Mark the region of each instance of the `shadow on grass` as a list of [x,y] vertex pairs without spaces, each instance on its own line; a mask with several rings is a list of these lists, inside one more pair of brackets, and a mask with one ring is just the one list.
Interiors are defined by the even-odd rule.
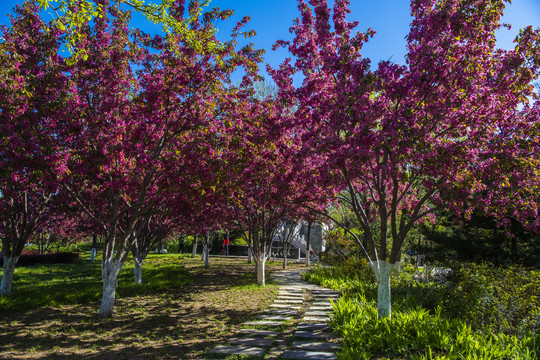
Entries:
[[[28,354],[31,359],[163,359],[170,357],[185,359],[190,354],[206,352],[221,342],[220,336],[226,329],[238,323],[238,319],[247,317],[244,311],[235,311],[224,309],[220,311],[213,308],[203,307],[186,311],[182,309],[167,310],[167,304],[155,305],[148,313],[120,316],[110,319],[97,319],[94,314],[69,314],[52,309],[48,310],[46,315],[41,314],[32,321],[34,329],[28,329],[28,323],[21,321],[4,330],[0,336],[0,353],[6,354],[13,353],[13,358],[25,358],[23,354]],[[207,318],[211,311],[212,321],[201,320]]]
[[[19,281],[14,284],[14,296],[10,298],[0,298],[0,309],[3,313],[0,322],[0,354],[7,359],[193,359],[208,351],[228,337],[244,322],[253,319],[254,315],[270,304],[277,291],[275,286],[258,287],[253,273],[253,266],[237,260],[233,261],[226,259],[212,261],[210,269],[205,269],[198,259],[181,259],[177,256],[150,256],[143,268],[143,284],[133,284],[132,264],[127,263],[120,274],[114,318],[102,319],[97,317],[101,292],[100,263],[80,262],[75,264],[37,267],[18,273]],[[18,310],[14,314],[10,309]]]
[[[0,297],[0,314],[4,314],[16,312],[23,312],[40,307],[79,304],[86,304],[90,302],[100,301],[102,290],[100,262],[79,261],[72,264],[64,264],[32,266],[16,269],[14,278],[12,295],[8,297]],[[133,277],[132,264],[126,264],[121,271],[118,278],[117,298],[137,296],[156,293],[165,292],[172,288],[184,287],[193,281],[191,276],[185,267],[178,264],[163,264],[147,263],[143,268],[143,284],[134,284]]]

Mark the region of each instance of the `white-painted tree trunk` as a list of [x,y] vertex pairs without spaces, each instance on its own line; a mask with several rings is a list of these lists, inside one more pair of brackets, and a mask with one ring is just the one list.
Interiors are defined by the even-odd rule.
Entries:
[[393,264],[386,263],[386,261],[380,260],[376,264],[372,262],[371,266],[375,273],[377,280],[378,295],[377,299],[377,303],[378,315],[380,318],[387,317],[391,318],[391,289],[390,280],[393,269],[395,265]]
[[2,279],[0,283],[0,296],[7,296],[11,295],[12,284],[13,282],[13,277],[16,264],[20,256],[11,257],[5,256],[3,258],[3,274]]
[[195,258],[197,250],[197,239],[195,239],[193,243],[192,254],[192,258]]
[[99,317],[112,317],[116,290],[117,284],[117,280],[118,274],[123,264],[123,262],[116,260],[109,259],[104,265],[102,271],[103,289],[102,300],[99,312]]
[[252,264],[253,263],[253,259],[252,252],[250,248],[248,248],[248,264]]
[[134,277],[135,283],[140,284],[142,283],[142,269],[143,261],[145,260],[134,258]]
[[256,267],[257,281],[259,286],[265,286],[265,267],[266,257],[264,257],[256,259]]
[[306,266],[310,267],[310,259],[311,251],[310,253],[311,247],[311,234],[312,224],[313,223],[309,222],[306,236]]
[[205,268],[209,268],[210,265],[209,260],[209,247],[206,245],[208,244],[203,243],[202,260],[204,260],[204,264]]
[[91,262],[95,261],[95,257],[97,252],[97,249],[96,248],[92,248],[91,253],[90,261],[93,261]]

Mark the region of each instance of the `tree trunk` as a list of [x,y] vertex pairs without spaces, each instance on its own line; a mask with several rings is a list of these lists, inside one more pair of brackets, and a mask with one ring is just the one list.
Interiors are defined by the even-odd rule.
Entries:
[[[288,251],[289,251],[291,246],[290,242],[285,242],[283,248],[283,269],[287,269]],[[289,240],[291,240],[290,238]]]
[[112,317],[116,290],[117,284],[117,280],[118,274],[123,264],[123,262],[117,260],[107,259],[109,260],[103,263],[102,273],[103,285],[103,291],[102,300],[99,312],[99,317]]
[[192,256],[190,257],[195,258],[197,251],[197,236],[195,236],[193,244],[192,252]]
[[252,252],[250,248],[248,248],[248,264],[252,264],[253,263],[253,259]]
[[310,257],[311,253],[310,251],[311,243],[310,245],[311,234],[312,222],[309,222],[308,225],[307,233],[306,246],[306,265],[309,266],[310,266]]
[[202,254],[205,265],[205,268],[209,268],[209,261],[210,241],[210,237],[211,236],[207,235],[205,240],[203,240],[203,254]]
[[93,235],[92,242],[92,248],[90,261],[94,262],[96,254],[97,250],[97,236],[95,235]]
[[3,258],[3,274],[2,279],[0,283],[0,296],[10,296],[12,287],[14,272],[16,264],[20,256],[11,257],[5,256]]
[[134,277],[135,283],[140,284],[142,283],[142,267],[144,259],[141,259],[137,257],[134,257]]
[[256,267],[257,281],[259,286],[265,286],[265,267],[266,257],[261,257],[263,258],[256,259]]
[[204,260],[205,268],[209,268],[210,264],[209,263],[209,250],[208,246],[205,246],[204,251]]
[[391,287],[390,280],[392,271],[395,265],[387,263],[383,260],[378,260],[378,268],[372,264],[372,267],[375,273],[377,280],[378,295],[377,302],[378,314],[379,318],[387,317],[391,318]]

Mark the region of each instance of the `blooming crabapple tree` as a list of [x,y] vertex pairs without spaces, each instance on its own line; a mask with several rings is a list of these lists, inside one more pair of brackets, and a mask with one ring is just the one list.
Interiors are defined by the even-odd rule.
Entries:
[[[235,39],[246,20],[238,24],[229,43],[221,43],[215,37],[216,30],[213,24],[217,19],[226,19],[232,12],[213,10],[200,17],[196,1],[189,4],[190,30],[188,34],[170,34],[164,38],[157,36],[153,38],[138,31],[128,32],[129,14],[114,6],[108,7],[108,1],[100,1],[102,12],[92,27],[87,26],[79,30],[80,37],[74,52],[87,54],[79,59],[70,71],[70,100],[67,107],[62,143],[70,151],[69,173],[62,185],[94,222],[100,226],[104,241],[102,264],[103,294],[99,316],[112,316],[118,274],[130,250],[133,231],[148,209],[154,208],[168,193],[168,189],[158,185],[168,176],[169,163],[191,155],[185,151],[185,144],[197,141],[198,134],[211,130],[217,104],[228,95],[229,89],[224,83],[238,66],[244,65],[249,76],[254,71],[260,54],[250,48],[235,50]],[[175,13],[182,22],[183,2],[176,2]]]
[[10,28],[2,27],[3,40],[0,44],[0,133],[2,145],[0,149],[0,233],[4,260],[2,281],[0,287],[0,295],[10,295],[15,266],[26,242],[47,219],[51,212],[52,203],[58,192],[56,176],[49,173],[50,168],[54,171],[62,167],[66,155],[55,144],[54,133],[48,132],[55,121],[55,113],[66,97],[66,77],[63,71],[62,59],[57,55],[61,30],[42,21],[37,14],[37,7],[28,3],[17,7]]
[[[504,0],[411,0],[412,20],[408,41],[405,66],[383,61],[372,71],[369,60],[361,56],[362,46],[374,33],[371,29],[364,33],[352,31],[359,24],[346,21],[349,0],[336,0],[332,12],[324,0],[299,1],[300,16],[291,29],[295,36],[292,42],[279,41],[275,44],[287,47],[296,60],[287,59],[278,69],[269,69],[280,90],[280,100],[296,106],[297,136],[301,138],[302,148],[300,152],[306,166],[317,168],[320,175],[314,178],[322,192],[330,183],[336,188],[335,201],[350,206],[363,231],[367,246],[362,246],[362,239],[350,232],[368,259],[378,281],[378,314],[382,317],[391,315],[390,278],[394,266],[400,259],[402,246],[409,232],[416,223],[432,219],[434,210],[443,206],[465,214],[474,207],[503,218],[510,211],[517,217],[538,216],[536,205],[527,192],[508,192],[509,183],[538,178],[522,164],[539,152],[523,150],[523,142],[529,150],[535,140],[526,133],[538,120],[538,111],[534,115],[526,103],[535,96],[531,83],[538,78],[538,32],[528,28],[516,39],[517,48],[508,51],[497,49],[495,35],[505,4]],[[304,78],[301,86],[293,87],[292,76],[300,72]]]
[[255,259],[257,267],[257,280],[259,285],[265,286],[265,263],[270,255],[273,240],[279,227],[288,216],[296,213],[298,206],[295,201],[296,197],[301,196],[301,188],[296,181],[296,174],[293,170],[291,154],[294,154],[293,148],[297,145],[293,140],[273,100],[269,98],[260,101],[253,97],[250,101],[237,104],[231,114],[235,121],[228,129],[226,152],[224,162],[228,175],[228,200],[233,216],[234,227],[244,229],[244,238]]

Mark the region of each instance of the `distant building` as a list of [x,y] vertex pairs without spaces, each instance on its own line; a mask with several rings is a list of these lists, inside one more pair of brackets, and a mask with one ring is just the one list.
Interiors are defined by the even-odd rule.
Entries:
[[[308,223],[304,221],[298,222],[293,222],[287,221],[282,223],[282,224],[274,237],[274,247],[280,247],[282,239],[286,239],[291,241],[292,248],[296,248],[300,249],[301,254],[304,258],[307,251],[307,243]],[[325,246],[323,233],[328,229],[327,225],[320,223],[312,223],[310,238],[310,246],[315,255],[319,256],[325,250]]]

